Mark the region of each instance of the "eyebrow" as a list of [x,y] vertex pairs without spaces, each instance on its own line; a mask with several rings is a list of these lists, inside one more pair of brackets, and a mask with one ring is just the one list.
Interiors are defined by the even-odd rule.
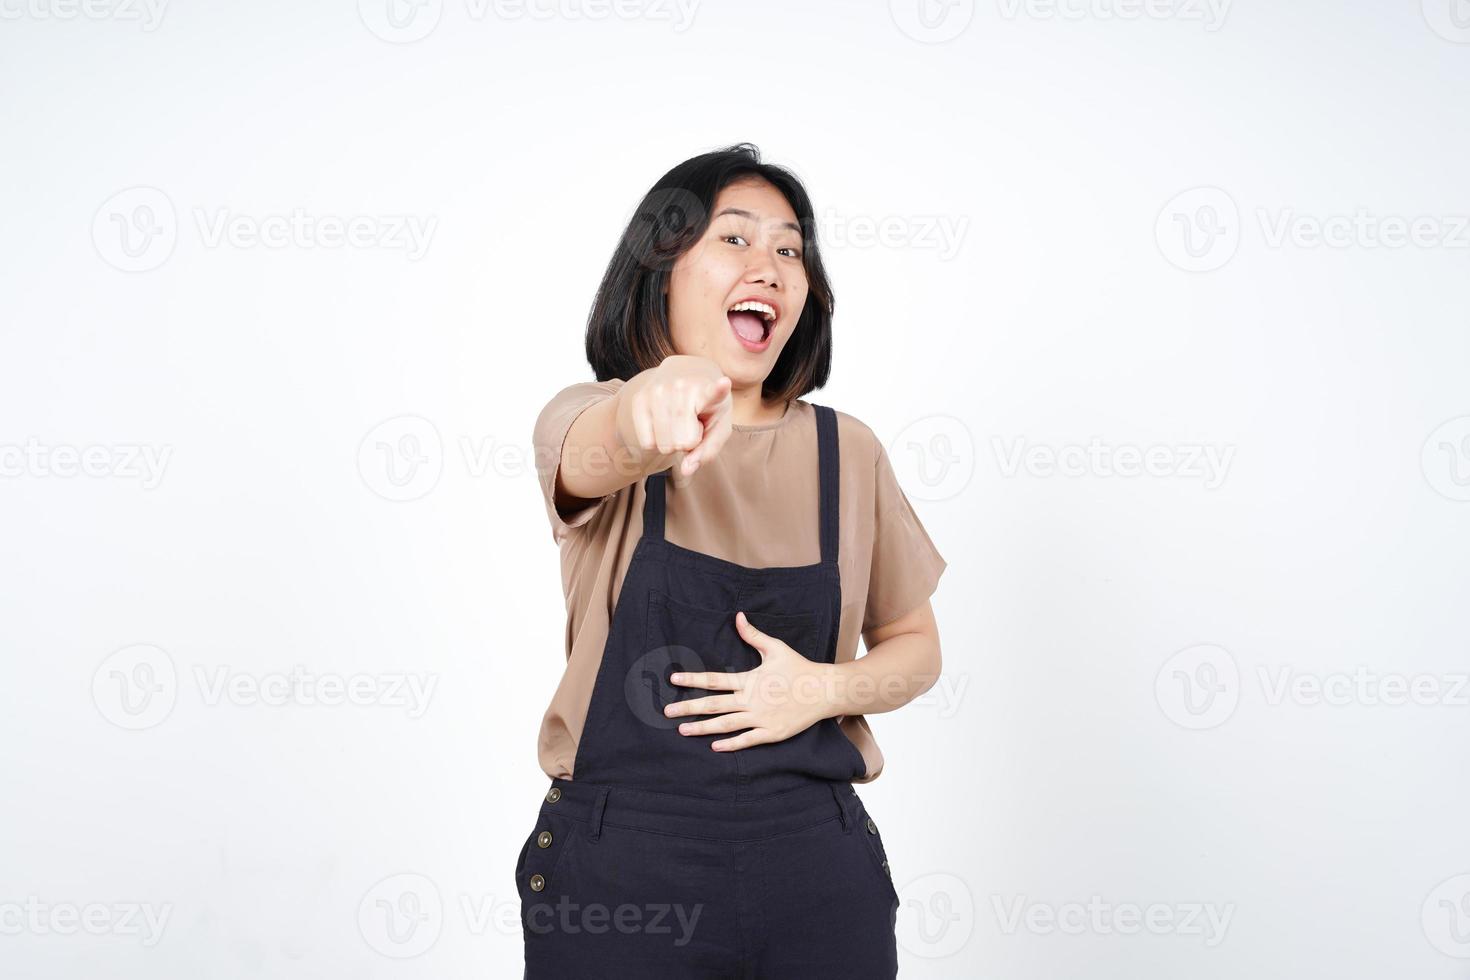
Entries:
[[[715,215],[716,218],[728,214],[734,214],[752,220],[756,220],[756,216],[751,212],[741,209],[729,207]],[[784,229],[789,229],[801,235],[801,229],[796,223],[786,222],[779,226]]]

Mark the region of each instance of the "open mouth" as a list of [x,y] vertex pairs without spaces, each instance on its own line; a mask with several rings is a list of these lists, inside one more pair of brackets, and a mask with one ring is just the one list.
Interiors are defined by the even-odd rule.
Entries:
[[769,338],[771,330],[778,317],[778,311],[773,305],[757,300],[744,300],[733,305],[727,312],[727,317],[733,329],[740,338],[751,344],[761,344]]

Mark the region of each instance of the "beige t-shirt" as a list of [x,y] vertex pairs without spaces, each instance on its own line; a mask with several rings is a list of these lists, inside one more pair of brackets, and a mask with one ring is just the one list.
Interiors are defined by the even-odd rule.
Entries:
[[[703,464],[683,487],[667,477],[665,537],[673,544],[754,568],[813,564],[820,561],[818,441],[814,406],[796,398],[779,421],[761,425],[736,425],[716,458]],[[625,381],[575,383],[557,393],[538,415],[532,439],[544,504],[560,554],[566,609],[566,670],[543,717],[538,740],[538,760],[547,776],[570,779],[616,602],[643,525],[644,480],[633,483],[571,514],[559,514],[554,501],[555,478],[567,432],[581,411],[614,394]],[[882,443],[862,421],[836,410],[839,458],[839,567],[843,596],[835,662],[853,660],[862,633],[900,618],[932,595],[946,566],[898,484]],[[868,783],[879,776],[884,761],[864,715],[839,717],[839,724],[866,761],[866,774],[855,782]]]

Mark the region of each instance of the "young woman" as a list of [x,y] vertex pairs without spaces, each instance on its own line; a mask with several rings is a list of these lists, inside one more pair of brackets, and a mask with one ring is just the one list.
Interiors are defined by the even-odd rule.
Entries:
[[541,726],[538,757],[551,782],[516,865],[528,978],[892,978],[897,970],[895,923],[898,900],[878,826],[851,785],[876,779],[883,761],[863,715],[896,709],[929,689],[940,671],[940,643],[929,600],[946,565],[901,491],[880,440],[856,418],[801,398],[827,381],[831,357],[833,296],[815,242],[813,208],[800,181],[744,143],[689,159],[665,174],[641,201],[604,276],[588,325],[585,350],[598,380],[563,388],[537,418],[534,439],[546,509],[559,546],[568,608],[567,668]]

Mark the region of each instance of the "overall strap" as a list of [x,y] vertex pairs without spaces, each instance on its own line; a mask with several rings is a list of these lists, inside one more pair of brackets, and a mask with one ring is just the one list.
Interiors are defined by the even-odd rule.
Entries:
[[838,556],[839,504],[839,460],[837,422],[834,410],[827,406],[815,405],[818,433],[819,476],[820,488],[820,532],[821,560],[825,563],[835,563]]
[[643,536],[662,541],[665,531],[665,494],[666,474],[672,469],[650,474],[645,478],[645,496],[643,512]]
[[[820,547],[822,562],[836,562],[838,554],[839,504],[839,479],[840,475],[837,424],[834,410],[827,406],[814,405],[818,436]],[[661,541],[665,535],[666,496],[667,475],[672,468],[648,475],[645,481],[645,496],[643,512],[643,535]]]

